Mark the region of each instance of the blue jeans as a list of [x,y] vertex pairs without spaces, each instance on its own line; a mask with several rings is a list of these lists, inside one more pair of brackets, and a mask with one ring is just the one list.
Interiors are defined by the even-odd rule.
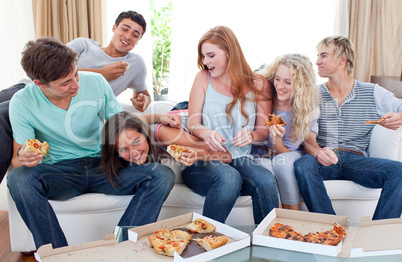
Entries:
[[106,178],[105,174],[99,171],[100,158],[82,158],[71,160],[61,161],[54,164],[39,164],[35,167],[22,166],[9,173],[8,180],[8,185],[11,195],[22,218],[32,233],[37,248],[45,244],[51,243],[54,248],[68,245],[66,239],[59,224],[56,216],[48,200],[66,200],[87,193],[102,193],[112,195],[134,195],[125,212],[118,223],[119,226],[139,226],[156,221],[163,203],[169,194],[174,184],[175,176],[171,169],[159,163],[149,163],[142,165],[130,165],[120,170],[116,183],[117,187],[113,187]]
[[182,173],[183,180],[186,185],[197,194],[205,197],[203,215],[224,223],[235,203],[237,199],[240,195],[249,195],[252,197],[254,221],[258,225],[266,215],[274,208],[279,206],[278,190],[275,177],[270,171],[259,165],[253,164],[252,159],[245,157],[232,160],[232,163],[228,164],[217,161],[198,161],[191,166],[184,169]]
[[323,180],[349,180],[368,188],[383,188],[373,217],[373,219],[400,218],[402,210],[402,163],[386,159],[374,158],[365,157],[355,153],[342,151],[337,151],[336,153],[339,160],[337,164],[326,167],[318,163],[315,157],[309,155],[305,155],[295,162],[295,174],[300,188],[300,192],[309,211],[330,214],[335,214],[330,199],[327,194]]

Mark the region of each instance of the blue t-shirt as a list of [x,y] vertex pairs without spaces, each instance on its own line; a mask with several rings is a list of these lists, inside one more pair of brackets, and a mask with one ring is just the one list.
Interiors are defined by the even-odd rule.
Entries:
[[16,93],[11,100],[9,109],[10,121],[12,126],[14,139],[19,144],[23,145],[26,140],[36,138],[43,142],[45,141],[49,143],[49,150],[47,154],[43,159],[43,163],[51,164],[62,160],[75,159],[85,157],[99,157],[101,140],[100,135],[105,121],[118,112],[122,111],[122,108],[116,99],[110,86],[103,76],[99,74],[90,72],[79,72],[79,89],[77,95],[73,97],[68,109],[64,110],[51,103],[38,86],[32,83]]

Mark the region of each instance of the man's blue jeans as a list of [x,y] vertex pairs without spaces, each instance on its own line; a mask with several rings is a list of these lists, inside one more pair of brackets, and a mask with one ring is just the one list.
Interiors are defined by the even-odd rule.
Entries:
[[295,162],[295,173],[303,199],[309,211],[330,214],[335,214],[330,199],[327,194],[323,180],[349,180],[368,188],[383,188],[373,217],[373,219],[400,218],[402,210],[402,163],[386,159],[374,158],[365,157],[355,153],[342,151],[337,151],[336,153],[339,160],[337,164],[326,167],[318,163],[315,157],[309,155],[305,155]]
[[10,172],[7,182],[11,195],[22,218],[32,233],[37,248],[45,244],[53,243],[53,248],[66,246],[67,242],[53,210],[48,200],[66,200],[87,193],[102,193],[112,195],[134,195],[125,212],[118,223],[119,226],[139,226],[156,221],[163,203],[169,194],[174,184],[175,176],[171,169],[159,163],[149,163],[142,165],[130,165],[120,171],[118,177],[115,181],[118,186],[114,187],[110,184],[105,174],[99,171],[100,158],[81,158],[72,160],[61,161],[54,164],[39,164],[35,167],[22,166]]
[[279,206],[279,200],[276,180],[273,174],[265,168],[259,165],[253,164],[252,159],[245,157],[235,159],[229,164],[224,163],[217,161],[198,161],[191,166],[184,169],[182,175],[185,184],[196,193],[206,197],[203,210],[203,215],[224,223],[235,203],[239,195],[249,195],[252,197],[254,221],[258,225],[266,215],[274,208]]

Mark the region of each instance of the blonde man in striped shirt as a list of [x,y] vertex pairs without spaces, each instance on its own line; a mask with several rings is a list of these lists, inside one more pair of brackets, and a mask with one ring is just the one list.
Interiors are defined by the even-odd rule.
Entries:
[[318,135],[311,134],[303,146],[309,154],[304,156],[295,162],[295,173],[300,189],[301,194],[309,211],[330,214],[335,214],[334,210],[325,188],[323,180],[350,180],[368,188],[382,188],[382,192],[372,219],[396,218],[401,216],[402,208],[402,163],[386,159],[368,158],[366,154],[374,124],[366,124],[366,120],[384,119],[379,124],[390,129],[398,129],[402,123],[402,100],[397,98],[390,92],[376,84],[361,82],[352,78],[355,55],[354,47],[350,40],[343,36],[325,37],[317,46],[318,54],[317,63],[319,76],[328,78],[328,81],[320,85],[320,116],[318,121],[319,127]]

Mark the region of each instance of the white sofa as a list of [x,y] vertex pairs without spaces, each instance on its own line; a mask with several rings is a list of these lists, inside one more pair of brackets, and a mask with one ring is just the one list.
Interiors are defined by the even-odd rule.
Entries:
[[[105,234],[113,232],[132,196],[110,196],[90,193],[65,201],[50,201],[56,213],[62,228],[70,245],[103,239]],[[325,181],[327,190],[337,214],[348,216],[352,222],[358,221],[361,216],[372,216],[380,194],[380,189],[368,189],[349,181]],[[170,166],[174,171],[176,175],[175,185],[163,206],[158,220],[160,220],[190,212],[202,213],[204,198],[194,193],[182,183],[181,174],[181,165],[173,160],[165,160],[164,164]],[[388,130],[377,125],[372,136],[370,151],[373,156],[402,161],[402,128],[396,131]],[[22,220],[9,193],[8,200],[11,246],[12,251],[26,252],[36,249],[30,232]],[[241,196],[237,201],[226,222],[231,225],[253,224],[251,197]],[[155,102],[147,109],[146,113],[164,113],[170,110],[176,103],[165,101],[163,102]],[[123,105],[124,109],[132,111],[132,106]]]

